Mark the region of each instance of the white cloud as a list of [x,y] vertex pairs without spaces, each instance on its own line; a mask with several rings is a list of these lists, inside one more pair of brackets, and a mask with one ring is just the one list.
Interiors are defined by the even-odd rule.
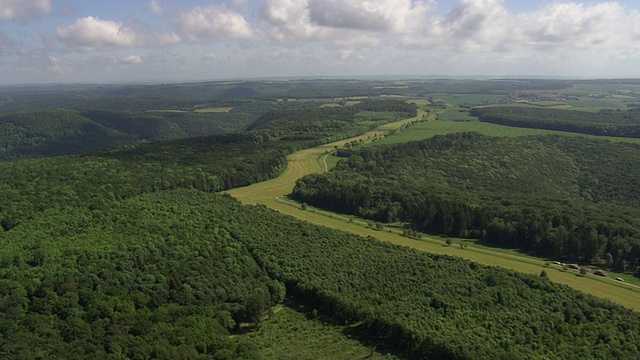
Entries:
[[143,61],[140,55],[130,55],[126,56],[120,60],[120,63],[125,64],[141,64]]
[[460,0],[446,16],[425,17],[422,29],[412,29],[401,34],[399,43],[418,50],[428,49],[432,51],[457,52],[503,53],[504,57],[507,53],[520,54],[524,52],[551,52],[568,53],[572,51],[607,52],[624,52],[640,50],[640,14],[636,11],[628,11],[618,3],[610,2],[588,5],[575,2],[553,2],[534,11],[516,14],[509,12],[503,0]]
[[[525,10],[514,11],[519,0],[454,0],[449,13],[436,12],[436,5],[443,7],[446,1],[426,0],[218,0],[205,2],[218,5],[187,8],[169,24],[145,24],[135,19],[136,13],[123,22],[88,16],[57,27],[52,35],[24,37],[8,28],[0,30],[0,64],[7,70],[0,74],[0,82],[10,78],[22,81],[18,74],[36,74],[35,68],[45,77],[61,71],[99,77],[108,82],[133,67],[121,64],[144,63],[122,79],[144,75],[150,79],[154,76],[178,79],[182,77],[242,76],[325,74],[457,74],[503,75],[507,74],[601,76],[639,73],[636,64],[640,62],[640,12],[623,6],[623,1],[549,0],[530,3]],[[9,15],[5,7],[0,8],[0,20],[16,19],[20,21],[50,12],[51,2],[0,0],[0,4],[26,8],[35,4],[48,4],[49,8],[19,17]],[[146,0],[141,3],[156,14],[168,9],[168,0]],[[75,53],[67,57],[61,43],[74,51],[94,51],[99,53],[90,55]],[[214,41],[224,41],[220,46],[211,46]],[[54,11],[59,15],[61,2]]]
[[570,48],[587,50],[592,49],[632,48],[637,46],[640,35],[640,14],[636,11],[627,12],[620,4],[613,2],[588,5],[573,3],[554,3],[541,9],[534,13],[521,16],[519,22],[523,27],[528,45],[541,50],[560,50]]
[[78,19],[75,23],[65,27],[58,27],[56,30],[57,37],[67,46],[85,51],[93,51],[108,50],[119,47],[141,46],[146,47],[160,47],[179,43],[180,39],[176,34],[168,33],[137,32],[121,23],[109,20],[104,20],[97,17],[88,16],[83,18]]
[[432,2],[428,0],[421,1],[413,0],[272,0],[266,0],[262,9],[262,16],[270,27],[268,33],[274,38],[280,41],[312,39],[313,40],[321,39],[333,41],[342,41],[346,38],[358,37],[363,38],[379,37],[388,34],[398,34],[412,30],[419,26],[433,6]]
[[454,45],[453,47],[459,50],[495,50],[496,47],[501,47],[510,46],[509,42],[515,35],[513,25],[510,21],[510,15],[507,11],[504,5],[504,0],[461,0],[452,10],[441,25],[444,26],[443,32],[447,35],[445,40],[449,43]]
[[307,0],[266,0],[262,9],[262,14],[270,26],[270,35],[279,40],[284,41],[294,39],[309,39],[318,36],[320,29],[317,25],[311,23]]
[[317,25],[325,27],[350,29],[379,32],[392,32],[396,33],[404,31],[425,16],[432,6],[424,1],[399,0],[314,0],[308,3],[310,20]]
[[67,46],[89,51],[93,50],[108,49],[116,47],[131,46],[136,43],[136,35],[132,30],[127,28],[121,23],[88,16],[77,20],[71,25],[64,27],[57,27],[56,34]]
[[51,12],[52,4],[52,0],[2,0],[0,3],[0,20],[27,20],[47,15]]
[[49,56],[48,59],[49,64],[48,69],[51,72],[57,74],[63,74],[68,72],[68,69],[63,65],[59,59],[53,56]]
[[162,5],[159,0],[150,0],[149,4],[149,8],[152,12],[156,14],[160,14],[164,13],[164,9]]
[[178,16],[174,22],[180,33],[190,40],[197,42],[204,42],[212,40],[243,39],[249,39],[253,37],[255,33],[251,26],[242,15],[230,9],[223,5],[211,5],[206,7],[197,7]]

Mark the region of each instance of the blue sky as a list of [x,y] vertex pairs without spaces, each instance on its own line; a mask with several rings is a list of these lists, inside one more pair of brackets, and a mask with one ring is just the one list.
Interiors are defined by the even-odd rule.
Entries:
[[95,83],[180,81],[263,77],[354,76],[539,76],[592,78],[615,77],[640,77],[640,1],[490,0],[220,0],[127,0],[0,0],[0,84],[25,83]]

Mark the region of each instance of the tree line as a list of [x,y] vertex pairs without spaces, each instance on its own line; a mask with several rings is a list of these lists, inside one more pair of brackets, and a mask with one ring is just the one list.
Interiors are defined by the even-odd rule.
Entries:
[[543,129],[581,133],[593,135],[636,138],[640,137],[640,111],[634,109],[626,111],[614,110],[601,110],[596,113],[581,111],[511,106],[501,106],[497,107],[478,107],[470,110],[470,115],[478,117],[480,121],[509,126]]
[[526,249],[545,256],[609,266],[617,270],[640,274],[640,206],[637,201],[640,189],[640,146],[570,137],[493,138],[467,133],[442,136],[419,142],[341,151],[350,155],[331,172],[306,176],[298,181],[291,195],[299,201],[341,212],[355,214],[380,222],[404,221],[419,230],[459,237],[476,238],[488,243],[505,247]]

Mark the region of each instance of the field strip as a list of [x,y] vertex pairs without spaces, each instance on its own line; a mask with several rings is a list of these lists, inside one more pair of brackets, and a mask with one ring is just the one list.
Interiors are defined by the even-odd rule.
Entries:
[[599,297],[608,299],[629,308],[640,311],[640,288],[631,284],[617,282],[611,279],[588,275],[580,276],[574,271],[563,270],[556,266],[545,267],[545,261],[532,256],[513,254],[477,247],[472,244],[463,250],[456,244],[447,247],[442,239],[426,236],[419,240],[402,236],[398,230],[391,229],[377,230],[367,226],[367,222],[351,217],[309,207],[304,211],[298,203],[285,198],[291,193],[297,179],[310,173],[322,173],[325,169],[319,160],[322,156],[326,165],[326,154],[334,150],[334,146],[341,147],[354,140],[364,140],[397,128],[416,119],[421,119],[425,112],[419,112],[418,117],[384,125],[357,137],[302,150],[287,157],[288,163],[287,169],[276,178],[241,188],[225,191],[245,204],[262,204],[277,211],[311,223],[357,234],[363,236],[372,236],[381,240],[427,252],[461,257],[482,264],[501,267],[531,274],[540,274],[543,269],[552,281],[570,286],[576,289]]

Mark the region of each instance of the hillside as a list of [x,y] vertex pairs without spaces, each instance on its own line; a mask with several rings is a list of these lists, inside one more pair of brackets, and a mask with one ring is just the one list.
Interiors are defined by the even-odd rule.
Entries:
[[313,109],[278,111],[273,111],[263,115],[247,127],[247,130],[262,134],[269,138],[275,138],[285,140],[315,140],[316,145],[359,135],[380,125],[406,118],[415,117],[417,113],[416,106],[403,101],[393,100],[378,100],[376,101],[366,101],[353,105],[341,107],[329,107]]
[[105,148],[116,148],[127,144],[225,133],[225,132],[241,130],[259,115],[239,109],[232,113],[222,112],[129,112],[99,111],[82,111],[54,109],[17,112],[0,113],[0,161],[24,158],[32,158],[90,153]]
[[568,137],[542,137],[496,138],[467,133],[435,137],[424,141],[339,152],[349,156],[330,173],[305,177],[298,181],[292,195],[298,201],[383,222],[405,221],[417,229],[455,236],[478,238],[487,243],[530,250],[548,256],[599,263],[603,260],[616,269],[638,273],[640,262],[640,235],[638,231],[640,212],[639,196],[640,148],[636,145]]

